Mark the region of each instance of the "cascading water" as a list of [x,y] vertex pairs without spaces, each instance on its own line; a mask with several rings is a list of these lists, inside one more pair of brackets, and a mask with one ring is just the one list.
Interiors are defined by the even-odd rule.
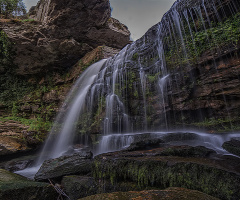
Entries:
[[[73,144],[73,141],[75,136],[77,125],[78,120],[83,111],[87,94],[97,75],[104,64],[107,60],[102,60],[90,66],[79,78],[76,82],[71,91],[68,95],[67,99],[64,105],[59,113],[50,133],[49,137],[46,142],[43,150],[38,162],[41,163],[47,158],[55,158],[60,156],[67,151],[69,147]],[[68,106],[67,108],[64,106]],[[57,138],[56,136],[57,133]]]
[[77,123],[82,113],[85,108],[86,101],[86,97],[89,92],[89,89],[94,82],[95,79],[100,70],[106,62],[106,59],[98,62],[92,65],[86,70],[83,72],[76,82],[67,96],[67,98],[64,103],[55,121],[49,136],[45,143],[44,147],[34,167],[18,172],[17,173],[31,177],[35,174],[40,167],[44,160],[52,158],[56,158],[62,155],[68,151],[69,147],[73,145],[73,143],[77,127]]
[[[76,128],[75,124],[80,114],[88,119],[85,123],[87,127],[82,132],[91,133],[93,129],[103,133],[97,153],[117,150],[130,145],[134,140],[134,135],[144,132],[154,132],[161,137],[172,130],[186,127],[195,128],[202,125],[205,121],[216,122],[215,115],[219,115],[224,122],[221,126],[229,125],[230,105],[236,97],[226,97],[219,78],[221,74],[216,64],[221,57],[217,56],[225,49],[231,50],[238,45],[240,30],[236,28],[240,26],[239,2],[235,0],[228,1],[220,0],[215,1],[209,0],[178,0],[164,16],[161,22],[150,29],[142,38],[127,46],[117,55],[107,60],[90,67],[81,77],[86,78],[86,83],[82,80],[76,83],[80,94],[72,102],[65,118],[64,125],[58,131],[58,119],[53,129],[53,135],[57,135],[54,146],[47,142],[46,146],[53,146],[48,157],[57,157],[73,143]],[[221,147],[223,142],[239,135],[237,134],[219,135],[195,133],[199,136],[195,142],[199,140],[198,144],[213,148],[219,152],[225,152]],[[224,33],[230,25],[235,30],[232,34],[230,39]],[[214,83],[215,87],[221,89],[201,90],[206,86],[201,83],[205,81],[207,86]],[[206,81],[204,75],[209,76],[211,71],[216,80]],[[205,52],[209,52],[208,63],[202,57]],[[221,102],[221,111],[216,109]],[[83,109],[86,103],[87,98],[87,109]],[[208,66],[210,61],[214,66]]]
[[[231,116],[229,109],[229,102],[222,89],[222,94],[216,97],[212,95],[198,96],[196,89],[200,88],[201,82],[205,79],[198,75],[200,70],[196,66],[202,62],[201,57],[204,51],[208,51],[212,56],[210,60],[214,63],[213,69],[217,75],[216,77],[221,75],[216,66],[216,62],[220,59],[217,55],[221,50],[230,47],[224,47],[226,36],[216,30],[223,29],[226,24],[225,20],[230,19],[234,25],[240,25],[239,20],[235,20],[239,17],[239,11],[238,2],[233,0],[227,3],[221,0],[215,2],[211,0],[202,0],[194,1],[178,0],[164,16],[161,22],[152,28],[140,39],[134,43],[126,47],[120,54],[124,57],[116,72],[116,62],[106,66],[108,70],[113,72],[113,79],[120,71],[123,78],[126,74],[127,79],[121,79],[121,83],[112,81],[117,86],[111,86],[117,89],[117,100],[124,104],[126,114],[128,114],[133,133],[141,131],[149,132],[159,130],[186,129],[187,127],[194,128],[205,123],[206,119],[211,120],[215,118],[214,113],[219,113],[211,105],[220,98],[223,105],[223,109],[226,115],[220,117],[226,120],[224,125],[220,123],[220,126],[226,126],[233,128],[232,123],[227,121]],[[99,152],[109,151],[116,142],[121,139],[123,146],[127,146],[125,135],[103,136]],[[121,122],[117,121],[113,113],[117,112],[118,108],[111,105],[112,127],[106,131],[107,134],[112,133],[115,126],[121,126]],[[226,45],[231,45],[234,40],[239,41],[239,36],[232,35],[234,39]],[[207,106],[196,105],[195,101],[204,102]],[[203,137],[214,137],[207,134]],[[223,135],[221,141],[226,141]],[[217,81],[220,86],[222,81]],[[117,141],[116,137],[120,137]]]

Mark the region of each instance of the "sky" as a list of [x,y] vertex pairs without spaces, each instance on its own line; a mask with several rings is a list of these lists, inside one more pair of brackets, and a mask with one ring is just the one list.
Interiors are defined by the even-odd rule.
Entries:
[[[162,16],[168,11],[174,2],[176,0],[110,0],[110,2],[112,9],[112,17],[114,17],[127,26],[131,33],[131,37],[134,41],[138,39],[145,34],[147,30],[157,23],[161,21]],[[31,6],[37,5],[38,0],[23,0],[27,8],[28,11]]]

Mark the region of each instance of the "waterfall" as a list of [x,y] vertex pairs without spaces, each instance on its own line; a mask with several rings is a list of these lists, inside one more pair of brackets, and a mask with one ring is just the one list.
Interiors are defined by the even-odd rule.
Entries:
[[[151,132],[172,130],[174,127],[184,129],[194,127],[198,124],[203,123],[205,119],[214,117],[211,113],[216,112],[214,108],[202,107],[194,104],[198,96],[194,90],[201,87],[202,76],[196,76],[198,70],[202,70],[196,67],[200,61],[202,54],[209,49],[210,54],[213,56],[210,61],[216,64],[215,53],[221,51],[220,41],[223,46],[225,41],[224,37],[218,29],[224,28],[227,19],[232,20],[235,24],[234,17],[239,15],[238,1],[233,0],[226,4],[221,0],[216,1],[215,3],[211,0],[199,0],[195,1],[183,0],[178,0],[173,5],[171,9],[164,15],[162,20],[158,24],[154,26],[141,38],[135,42],[127,46],[116,55],[106,61],[101,61],[100,66],[105,62],[103,67],[98,66],[91,81],[90,75],[86,71],[82,77],[90,76],[87,80],[91,82],[86,86],[78,88],[81,95],[74,97],[72,103],[65,102],[69,108],[62,126],[58,130],[58,120],[50,135],[59,135],[52,146],[51,157],[55,157],[66,151],[68,146],[72,144],[74,139],[73,135],[79,132],[91,133],[91,129],[96,128],[103,134],[102,139],[98,148],[99,152],[118,149],[122,146],[127,146],[132,141],[129,135],[139,132]],[[75,120],[77,121],[79,114],[86,118],[86,121],[82,120],[87,124],[85,130],[76,130]],[[224,117],[231,117],[229,109],[229,103],[226,98],[222,88],[222,94],[217,97],[218,102],[220,98],[224,105],[224,109],[228,114]],[[206,96],[201,97],[206,105],[210,105],[215,101],[215,97],[211,95],[210,97]],[[213,70],[216,75],[220,74],[216,66]],[[128,135],[122,137],[121,134],[126,134]],[[232,45],[230,41],[228,45]]]
[[102,60],[87,68],[81,75],[76,82],[67,96],[67,98],[64,103],[55,121],[49,136],[47,140],[40,156],[38,160],[37,164],[41,164],[45,159],[50,158],[55,158],[60,156],[67,151],[69,147],[73,144],[73,141],[75,136],[77,125],[78,120],[84,109],[86,97],[92,84],[93,84],[96,77],[103,65],[105,64],[106,60]]
[[[212,57],[207,61],[213,63],[211,71],[217,78],[221,76],[216,64],[220,58],[218,55],[222,53],[222,48],[232,48],[232,42],[239,40],[237,35],[232,35],[232,40],[226,44],[227,36],[222,33],[221,29],[225,30],[224,26],[229,27],[228,22],[232,20],[232,23],[240,26],[240,22],[234,19],[239,18],[239,2],[232,0],[227,3],[221,0],[215,2],[211,0],[196,0],[198,1],[177,0],[170,10],[164,15],[162,21],[153,27],[140,39],[125,48],[113,59],[106,66],[106,76],[108,80],[103,85],[107,86],[111,85],[112,90],[105,90],[102,97],[107,96],[106,101],[106,114],[104,130],[105,135],[100,143],[99,152],[114,150],[114,144],[120,148],[119,144],[128,145],[126,138],[122,135],[111,133],[125,133],[127,138],[130,129],[124,130],[124,125],[122,121],[122,113],[127,114],[132,133],[147,131],[152,132],[162,130],[171,130],[175,128],[180,129],[195,128],[205,123],[205,119],[214,121],[214,113],[218,113],[212,105],[220,100],[223,106],[225,124],[218,124],[222,127],[226,125],[233,129],[232,122],[227,120],[232,117],[229,107],[230,102],[224,94],[224,89],[220,86],[222,94],[216,97],[212,95],[198,94],[196,89],[201,89],[201,83],[205,79],[197,74],[202,70],[206,70],[197,67],[202,61],[202,54],[207,50]],[[196,101],[203,102],[207,106],[196,105]],[[222,85],[221,80],[217,84]],[[212,137],[210,134],[204,137]],[[119,140],[123,142],[115,143]]]
[[[240,26],[239,0],[231,0],[226,3],[221,0],[214,1],[210,0],[178,0],[164,16],[161,22],[149,29],[143,37],[122,49],[118,54],[106,61],[101,61],[88,68],[81,76],[70,93],[56,120],[39,161],[40,164],[44,159],[58,157],[73,144],[75,133],[79,132],[76,125],[79,115],[87,117],[85,133],[91,133],[91,129],[97,128],[102,137],[97,153],[117,150],[130,145],[134,140],[133,135],[144,132],[156,132],[177,129],[196,128],[208,120],[217,124],[219,119],[214,119],[214,114],[223,117],[224,124],[229,124],[228,119],[231,115],[230,104],[235,97],[226,98],[220,73],[216,63],[221,59],[221,54],[227,55],[221,49],[228,49],[232,51],[238,45],[240,30],[236,28]],[[204,144],[211,143],[220,150],[222,143],[232,137],[206,134],[199,134]],[[205,86],[201,84],[211,72],[215,78],[208,80],[207,84],[213,84],[218,89],[209,91],[202,90]],[[235,27],[234,32],[227,30],[229,26]],[[208,60],[206,61],[203,54],[208,51]],[[221,112],[217,110],[219,103],[222,107]],[[231,34],[230,38],[224,32]],[[49,151],[48,156],[44,155]]]

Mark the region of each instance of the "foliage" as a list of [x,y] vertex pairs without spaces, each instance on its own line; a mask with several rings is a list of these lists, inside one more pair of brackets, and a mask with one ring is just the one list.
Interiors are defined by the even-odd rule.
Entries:
[[133,53],[132,60],[137,61],[139,56],[138,53],[135,53],[134,55]]
[[16,101],[24,96],[24,95],[33,90],[34,86],[30,83],[28,83],[26,78],[20,77],[15,74],[15,66],[13,62],[15,54],[13,47],[13,44],[8,40],[7,36],[3,30],[1,30],[0,33],[0,73],[2,73],[0,77],[0,102],[3,104],[7,105],[12,106],[12,102]]
[[231,48],[232,49],[236,48],[239,43],[240,39],[240,13],[238,13],[232,17],[231,17],[224,21],[216,23],[212,22],[208,27],[200,29],[195,29],[192,27],[195,22],[191,22],[191,26],[192,30],[188,26],[187,22],[183,23],[183,29],[185,34],[183,38],[179,37],[176,37],[176,41],[174,41],[169,37],[165,37],[164,41],[165,45],[165,54],[166,62],[169,67],[175,67],[181,65],[192,64],[196,63],[198,59],[202,56],[203,53],[208,52],[215,54],[220,51],[226,47],[227,49]]
[[9,116],[7,117],[0,117],[0,121],[5,122],[11,120],[19,122],[25,125],[25,126],[29,126],[29,131],[49,131],[52,125],[52,123],[48,121],[45,121],[43,118],[39,117],[31,119],[22,118],[22,117],[13,116]]
[[205,120],[201,122],[197,122],[192,124],[198,127],[210,129],[212,129],[218,132],[226,132],[236,130],[240,130],[239,122],[240,118],[220,118],[216,119],[212,118],[208,119],[205,118]]
[[32,19],[24,19],[20,21],[24,22],[34,22],[36,20]]
[[21,15],[26,14],[26,9],[24,4],[22,0],[0,0],[0,15],[5,16],[3,17],[8,18],[13,16],[17,16]]
[[0,64],[0,68],[3,68],[7,63],[11,61],[13,53],[12,49],[12,45],[10,41],[8,40],[7,36],[3,30],[0,30],[0,59],[1,60]]

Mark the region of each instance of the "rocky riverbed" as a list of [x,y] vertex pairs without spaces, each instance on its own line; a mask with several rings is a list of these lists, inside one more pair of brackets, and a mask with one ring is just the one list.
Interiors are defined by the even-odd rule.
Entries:
[[[153,199],[179,199],[183,198],[190,199],[239,199],[240,195],[239,189],[240,181],[240,158],[233,155],[224,155],[216,153],[214,150],[201,146],[178,145],[173,143],[182,139],[192,139],[197,136],[192,133],[172,134],[167,135],[161,139],[152,137],[148,137],[148,134],[137,136],[135,141],[129,147],[119,151],[101,154],[93,158],[90,149],[80,149],[72,155],[67,155],[51,160],[45,161],[36,175],[33,188],[44,191],[46,196],[42,199],[48,199],[47,196],[55,194],[57,198],[60,192],[64,199],[68,197],[73,200],[82,199],[129,199],[139,197]],[[0,192],[0,196],[7,194],[11,189],[18,191],[18,185],[13,185],[9,188],[3,189],[5,184],[9,184],[9,178],[4,178],[6,173],[9,176],[18,177],[17,180],[24,183],[18,199],[23,199],[29,195],[28,184],[25,184],[27,180],[2,169],[0,179],[2,184]],[[10,171],[16,171],[17,162],[9,161],[1,165]],[[47,186],[59,192],[48,194],[48,190],[43,189]],[[35,182],[36,180],[42,182],[46,182],[45,186],[43,185],[39,188],[42,183]],[[240,149],[240,145],[235,144],[235,148]],[[223,147],[231,142],[224,143]],[[30,157],[25,157],[26,161]],[[8,166],[11,162],[11,167]]]

